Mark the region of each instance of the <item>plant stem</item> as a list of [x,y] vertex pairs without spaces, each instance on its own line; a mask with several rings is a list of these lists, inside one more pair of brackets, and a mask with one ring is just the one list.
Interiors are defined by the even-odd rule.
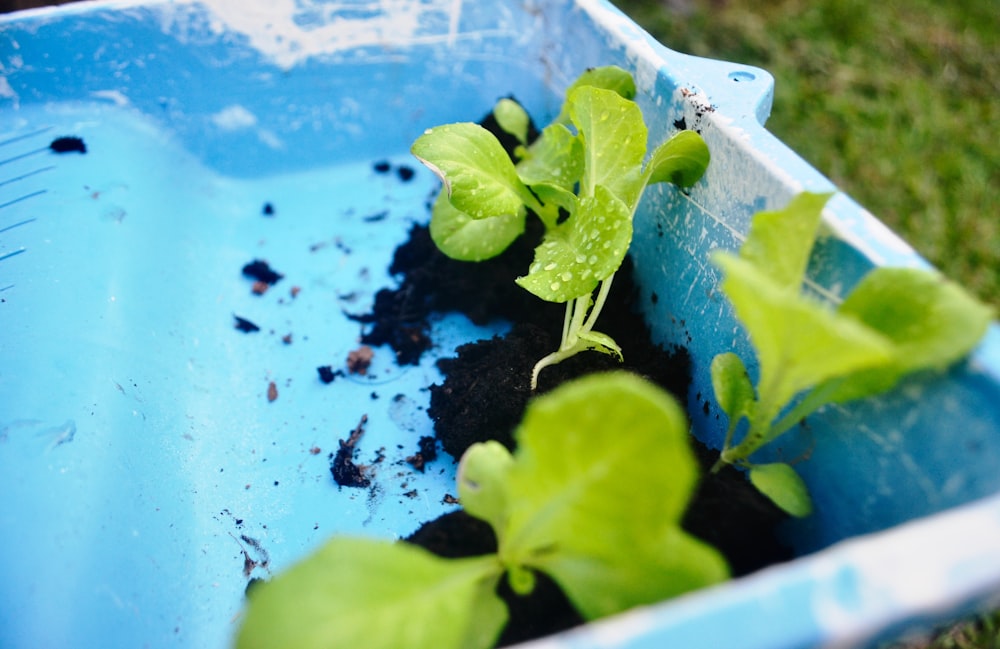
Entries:
[[772,428],[767,441],[771,441],[787,431],[806,417],[830,402],[830,396],[845,382],[845,378],[841,378],[828,381],[810,390],[792,409],[782,416]]
[[749,431],[742,441],[734,447],[724,448],[720,456],[720,462],[724,462],[730,464],[735,464],[744,461],[764,444],[766,437],[766,433],[762,433],[758,425],[751,424]]
[[576,348],[564,349],[560,349],[547,355],[538,361],[535,365],[532,372],[530,388],[533,393],[537,388],[538,378],[541,370],[548,366],[557,364],[573,356],[581,350]]
[[729,449],[730,449],[734,433],[742,417],[733,418],[730,422],[719,459],[715,463],[709,471],[713,474],[717,473],[725,464],[729,464],[723,458],[723,454]]
[[530,386],[532,391],[536,390],[538,378],[541,370],[548,366],[557,364],[588,348],[586,344],[581,345],[580,332],[586,333],[592,330],[601,306],[605,303],[613,275],[604,280],[601,284],[597,299],[593,309],[589,309],[592,301],[590,295],[585,295],[571,300],[566,303],[561,343],[559,349],[539,360],[533,368]]
[[587,308],[590,302],[590,296],[586,295],[571,300],[573,307],[573,314],[568,331],[564,332],[564,336],[560,346],[560,351],[565,351],[575,347],[579,338],[578,334],[581,330],[587,314]]
[[560,348],[561,349],[566,343],[568,339],[572,318],[574,301],[571,300],[566,303]]
[[794,406],[774,423],[776,413],[770,414],[770,410],[758,408],[766,413],[762,422],[758,416],[751,423],[750,430],[742,441],[735,448],[730,445],[735,426],[731,426],[718,461],[711,471],[715,472],[721,468],[721,464],[736,464],[744,461],[759,448],[778,438],[807,416],[813,413],[829,401],[828,397],[841,385],[842,380],[834,380],[812,389]]
[[615,273],[613,273],[603,280],[602,280],[596,301],[591,309],[590,314],[583,326],[583,330],[587,332],[592,330],[609,294]]

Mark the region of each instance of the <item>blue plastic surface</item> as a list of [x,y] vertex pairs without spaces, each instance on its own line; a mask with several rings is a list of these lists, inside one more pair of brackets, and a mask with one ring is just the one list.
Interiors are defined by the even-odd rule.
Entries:
[[[86,646],[223,647],[235,631],[247,579],[283,569],[332,534],[347,531],[395,538],[448,508],[455,466],[444,457],[419,474],[404,462],[429,429],[426,386],[439,378],[432,362],[466,340],[493,333],[451,315],[434,323],[438,348],[417,367],[399,369],[380,348],[369,374],[320,383],[316,366],[342,366],[361,329],[344,314],[366,311],[411,223],[423,220],[435,180],[405,153],[413,139],[430,125],[479,118],[501,96],[513,93],[542,121],[557,111],[561,90],[587,66],[617,64],[635,71],[652,142],[666,137],[679,119],[702,132],[714,156],[707,177],[687,196],[656,185],[637,214],[634,254],[649,319],[660,341],[688,345],[696,371],[688,406],[695,435],[717,445],[724,431],[701,407],[711,393],[707,365],[719,350],[750,350],[721,295],[706,254],[715,247],[736,248],[754,211],[780,206],[796,191],[833,189],[829,182],[764,130],[773,84],[764,70],[679,55],[654,42],[612,6],[601,1],[247,2],[87,2],[0,18],[0,495],[0,647]],[[885,398],[822,412],[777,452],[793,458],[812,448],[811,459],[798,465],[816,499],[817,514],[785,530],[802,558],[750,577],[542,642],[575,647],[768,647],[858,646],[985,602],[1000,589],[1000,336],[995,325],[971,360],[942,377],[918,376]],[[814,290],[835,300],[875,264],[925,265],[918,255],[841,193],[825,211],[826,232],[810,270]],[[367,416],[359,459],[377,464],[374,488],[337,490],[330,477],[328,455]],[[286,276],[263,296],[252,295],[240,267],[261,258]],[[54,154],[48,144],[58,136],[82,137],[88,152]],[[372,169],[379,159],[417,169],[412,181]],[[234,314],[262,328],[246,335],[234,329]]]

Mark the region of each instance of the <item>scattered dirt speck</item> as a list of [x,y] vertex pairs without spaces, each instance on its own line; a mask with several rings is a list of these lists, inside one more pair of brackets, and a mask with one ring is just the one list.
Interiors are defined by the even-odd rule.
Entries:
[[235,326],[236,329],[244,333],[251,333],[260,331],[260,327],[251,321],[234,314]]
[[[253,570],[259,567],[268,570],[270,561],[268,552],[263,548],[259,541],[245,534],[241,534],[238,539],[230,533],[240,546],[244,559],[243,571],[244,577],[249,578]],[[251,557],[251,549],[254,553]]]
[[74,152],[84,154],[88,152],[83,138],[72,136],[64,136],[54,139],[49,146],[50,150],[59,154]]
[[257,259],[244,265],[242,269],[242,274],[246,277],[253,280],[265,283],[269,285],[273,285],[283,278],[284,276],[271,268],[267,261]]
[[332,383],[338,376],[343,377],[344,375],[343,370],[338,370],[334,371],[331,366],[330,365],[317,367],[317,371],[321,382],[328,384]]
[[436,439],[432,436],[422,436],[418,442],[418,452],[406,458],[406,462],[419,472],[424,472],[426,463],[434,460],[437,456]]
[[400,179],[404,182],[408,182],[414,177],[415,173],[414,169],[406,165],[400,165],[397,169],[397,174]]
[[357,349],[350,351],[347,358],[347,369],[350,374],[366,375],[374,356],[374,350],[369,346],[363,345]]
[[357,427],[352,431],[347,440],[339,440],[339,447],[336,453],[332,455],[330,470],[336,483],[341,487],[354,487],[361,488],[368,487],[371,483],[370,479],[365,475],[365,467],[354,462],[354,454],[358,443],[363,434],[367,419],[367,415],[363,415]]

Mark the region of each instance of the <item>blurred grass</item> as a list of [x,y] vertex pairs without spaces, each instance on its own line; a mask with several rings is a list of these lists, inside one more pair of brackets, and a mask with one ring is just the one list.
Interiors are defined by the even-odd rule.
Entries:
[[666,46],[682,52],[759,66],[774,74],[776,82],[774,107],[767,125],[772,132],[892,228],[937,267],[989,303],[1000,305],[1000,62],[1000,9],[994,0],[957,0],[946,4],[930,0],[815,0],[731,1],[720,0],[612,0]]
[[881,649],[1000,649],[1000,612],[996,612],[943,628],[929,638],[921,640],[909,641],[902,641],[885,646]]
[[[910,243],[933,264],[987,302],[1000,306],[1000,6],[993,0],[887,0],[883,2],[853,0],[611,0],[661,42],[677,51],[763,67],[775,77],[775,102],[767,128]],[[1000,615],[1000,610],[942,628],[928,638],[889,644],[885,649],[1000,649]]]

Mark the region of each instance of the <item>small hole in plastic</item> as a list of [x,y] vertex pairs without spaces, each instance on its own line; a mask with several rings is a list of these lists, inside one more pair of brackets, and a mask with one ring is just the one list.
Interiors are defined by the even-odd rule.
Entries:
[[729,73],[728,77],[735,82],[749,82],[754,81],[756,77],[753,73],[743,70],[738,70]]

